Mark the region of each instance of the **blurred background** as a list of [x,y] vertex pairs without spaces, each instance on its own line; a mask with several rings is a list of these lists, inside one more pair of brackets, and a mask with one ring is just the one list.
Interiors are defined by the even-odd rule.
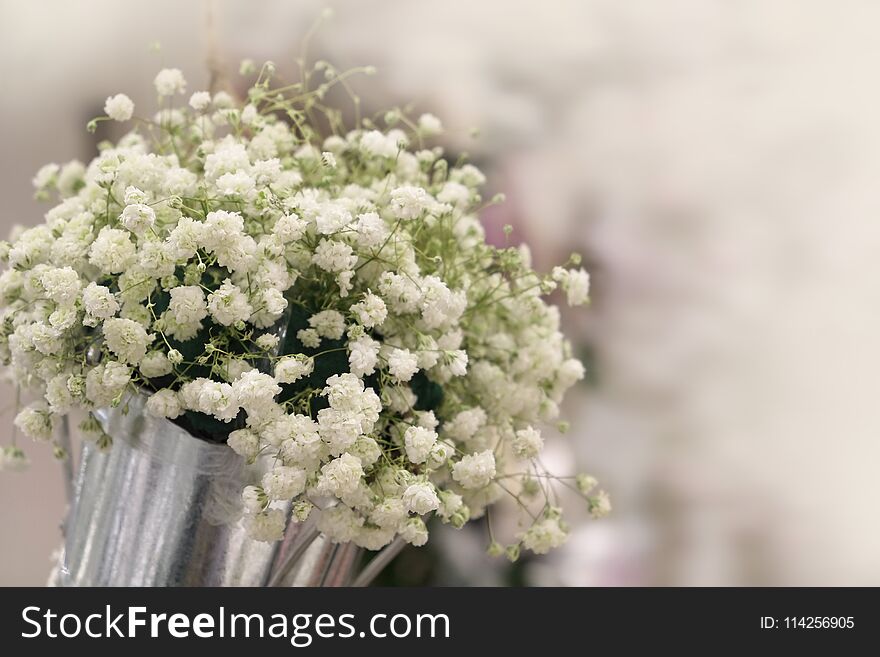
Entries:
[[[490,236],[509,222],[544,270],[579,250],[593,276],[593,304],[564,314],[568,332],[591,374],[566,400],[571,432],[551,441],[550,467],[561,474],[591,471],[611,493],[615,509],[609,518],[590,522],[570,503],[575,526],[567,546],[546,557],[510,564],[484,557],[485,531],[438,532],[428,548],[405,552],[385,574],[383,583],[585,585],[880,585],[880,385],[880,184],[880,41],[876,37],[880,5],[868,1],[754,0],[585,0],[562,2],[352,0],[331,2],[336,15],[315,37],[311,54],[344,68],[373,63],[380,73],[357,86],[369,111],[406,103],[440,116],[448,129],[443,144],[453,155],[465,152],[490,176],[490,194],[504,190],[508,201],[484,216]],[[41,221],[46,208],[33,200],[30,179],[42,163],[92,158],[96,138],[84,129],[109,95],[124,91],[142,107],[154,104],[151,80],[162,65],[182,68],[192,92],[207,85],[209,60],[235,85],[240,58],[270,59],[289,71],[303,36],[327,3],[310,1],[118,2],[111,0],[1,0],[0,5],[0,144],[0,232]],[[60,467],[45,446],[33,445],[29,472],[0,474],[0,586],[44,583],[65,506]],[[12,388],[2,387],[2,426],[10,432],[14,406]]]

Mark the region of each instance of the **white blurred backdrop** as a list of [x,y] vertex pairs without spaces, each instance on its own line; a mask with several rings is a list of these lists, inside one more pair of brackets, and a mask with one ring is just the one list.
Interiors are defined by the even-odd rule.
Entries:
[[[316,37],[312,53],[343,67],[374,63],[380,74],[358,85],[368,110],[410,102],[443,118],[451,152],[468,152],[490,175],[491,192],[506,191],[508,202],[486,218],[490,235],[511,222],[545,268],[579,249],[594,275],[594,302],[586,312],[566,312],[567,331],[588,361],[591,381],[572,394],[566,409],[573,431],[552,443],[557,469],[593,471],[612,494],[616,511],[608,519],[578,524],[568,545],[550,558],[529,562],[520,577],[530,584],[837,585],[880,584],[880,405],[876,400],[880,362],[880,121],[878,4],[865,0],[778,0],[562,1],[556,2],[354,0],[330,3],[337,15]],[[182,68],[193,91],[207,84],[206,60],[213,51],[232,81],[243,56],[290,66],[305,32],[324,6],[324,2],[217,0],[210,15],[204,2],[81,0],[1,0],[0,5],[0,73],[5,87],[0,106],[0,231],[40,221],[45,208],[33,201],[30,179],[40,164],[90,158],[95,145],[85,126],[112,93],[126,92],[141,106],[152,104],[151,78],[162,65]],[[32,445],[30,472],[0,474],[0,586],[45,582],[64,506],[59,467],[45,446]],[[476,533],[441,536],[450,581],[486,585],[505,581],[501,568],[488,569]],[[3,425],[9,433],[14,403],[9,387],[2,391]]]

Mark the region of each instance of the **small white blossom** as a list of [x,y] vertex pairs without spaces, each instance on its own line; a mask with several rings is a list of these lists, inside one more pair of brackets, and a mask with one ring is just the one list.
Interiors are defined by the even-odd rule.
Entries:
[[553,278],[557,281],[561,283],[562,288],[566,293],[567,301],[570,306],[575,306],[584,304],[589,300],[590,280],[589,274],[584,269],[574,270],[567,270],[557,266],[553,271]]
[[339,340],[342,336],[345,330],[345,322],[344,317],[340,312],[333,310],[325,310],[311,316],[308,321],[310,326],[316,331],[319,336],[334,340]]
[[357,376],[361,377],[369,375],[373,373],[378,362],[379,351],[380,347],[379,343],[368,336],[364,335],[357,339],[349,342],[349,361],[350,371]]
[[374,507],[370,514],[369,518],[371,522],[381,527],[397,527],[407,516],[407,510],[401,497],[387,497]]
[[147,413],[159,417],[173,419],[178,417],[182,412],[181,406],[176,394],[172,391],[168,389],[163,389],[154,393],[147,399],[146,406]]
[[277,235],[284,243],[288,243],[298,241],[305,233],[308,223],[294,214],[285,214],[278,219],[273,228],[273,234]]
[[192,94],[189,100],[189,104],[191,108],[199,112],[201,112],[207,109],[211,103],[211,96],[209,92],[205,91],[199,91]]
[[543,440],[539,431],[531,427],[516,431],[513,443],[513,448],[516,455],[521,458],[526,459],[536,458],[543,446]]
[[321,341],[321,337],[315,329],[310,328],[308,329],[302,329],[297,332],[297,338],[306,348],[319,348]]
[[170,291],[169,311],[173,317],[176,323],[183,325],[188,324],[198,323],[208,315],[204,292],[197,286],[177,286]]
[[229,326],[241,321],[247,320],[253,313],[253,309],[246,296],[241,290],[227,278],[217,290],[207,296],[207,308],[213,320],[221,325]]
[[230,433],[227,443],[236,453],[245,458],[246,462],[253,462],[259,453],[260,445],[259,437],[256,433],[249,429],[240,429]]
[[262,415],[268,409],[274,406],[276,396],[281,392],[281,388],[276,382],[273,376],[254,370],[243,372],[232,384],[232,392],[238,405],[245,409],[249,415]]
[[135,203],[125,207],[119,218],[121,223],[130,231],[137,236],[141,236],[154,225],[156,216],[155,212],[151,207],[142,203]]
[[321,234],[328,235],[342,230],[352,222],[352,216],[346,207],[338,202],[329,202],[321,205],[315,218],[316,231]]
[[545,517],[532,525],[532,526],[518,537],[523,546],[536,554],[546,554],[550,549],[558,547],[564,543],[568,538],[568,534],[564,527],[560,524],[560,520],[555,517]]
[[406,185],[393,190],[391,194],[391,201],[390,208],[393,215],[399,219],[406,220],[412,220],[418,218],[428,209],[430,202],[430,198],[426,191],[420,187]]
[[452,470],[453,479],[467,489],[478,489],[487,485],[496,476],[496,465],[494,455],[490,449],[482,452],[464,456],[461,460],[454,464]]
[[48,269],[41,275],[40,280],[43,287],[48,297],[58,304],[65,305],[73,303],[77,298],[80,292],[82,284],[76,271],[69,267],[62,268],[52,268]]
[[321,468],[321,474],[318,480],[317,489],[321,494],[330,494],[340,497],[349,493],[353,493],[358,488],[363,476],[363,470],[360,460],[353,456],[346,453],[329,462]]
[[272,542],[280,540],[283,535],[286,523],[285,513],[279,509],[270,508],[262,512],[247,515],[245,519],[245,525],[249,535],[253,540],[267,542]]
[[403,382],[409,381],[418,370],[418,357],[407,349],[402,349],[392,348],[388,360],[389,373],[397,380]]
[[429,483],[414,483],[407,487],[404,492],[402,497],[405,508],[410,512],[419,515],[423,515],[435,510],[439,507],[440,502],[433,486]]
[[197,378],[181,387],[179,394],[180,401],[185,408],[213,416],[221,421],[228,422],[235,418],[238,414],[240,405],[231,385],[227,383],[222,383],[203,378]]
[[417,464],[425,462],[429,455],[437,440],[437,434],[431,430],[416,426],[411,426],[406,429],[404,436],[405,449],[408,457],[411,462]]
[[104,337],[108,347],[122,362],[130,363],[136,365],[144,358],[148,346],[153,339],[140,324],[129,319],[117,318],[111,318],[104,321],[103,327]]
[[144,376],[149,379],[170,374],[173,368],[167,356],[162,351],[152,351],[142,358],[138,368]]
[[383,244],[389,236],[389,230],[385,223],[377,213],[373,212],[358,215],[356,226],[358,244],[362,247],[368,248],[377,247]]
[[36,440],[46,441],[51,439],[53,433],[54,427],[53,417],[45,403],[41,402],[36,402],[21,410],[16,416],[13,423],[27,436]]
[[264,510],[268,504],[268,498],[265,492],[260,487],[254,486],[247,486],[243,489],[241,497],[243,506],[247,513],[257,514]]
[[440,134],[443,130],[442,124],[439,118],[429,113],[425,113],[420,116],[418,120],[418,127],[420,132],[425,135],[435,135]]
[[136,246],[130,241],[128,232],[104,226],[92,244],[89,253],[89,261],[104,273],[109,274],[121,273],[136,261]]
[[160,96],[171,96],[177,93],[184,94],[186,87],[186,81],[181,71],[176,68],[167,68],[160,71],[154,79],[154,83],[156,90]]
[[302,468],[280,465],[265,474],[262,479],[262,487],[270,500],[289,500],[299,495],[304,491],[306,483],[306,472]]
[[32,179],[33,186],[37,189],[42,189],[50,186],[56,183],[60,168],[58,164],[52,163],[40,168]]
[[424,521],[417,517],[406,519],[406,521],[399,527],[400,536],[408,543],[417,547],[424,545],[428,539],[428,531]]
[[612,509],[610,497],[606,491],[600,490],[597,494],[588,498],[588,501],[590,513],[594,518],[601,518],[606,516],[610,513]]
[[107,98],[104,106],[104,110],[108,117],[116,121],[124,122],[130,120],[133,114],[134,108],[134,102],[126,95],[121,93]]
[[399,150],[398,142],[396,138],[396,134],[385,135],[378,131],[374,130],[364,133],[360,140],[360,147],[367,153],[375,157],[395,158]]
[[331,272],[342,272],[353,268],[357,262],[357,256],[353,254],[353,250],[349,245],[342,242],[330,239],[322,239],[318,245],[312,260],[317,266],[326,271]]
[[108,406],[115,398],[120,396],[130,382],[131,369],[122,363],[114,361],[107,361],[90,370],[86,376],[86,397],[98,407]]
[[271,333],[266,333],[259,336],[255,341],[255,342],[259,348],[265,351],[269,351],[275,349],[279,343],[279,336]]
[[383,300],[378,296],[368,291],[361,301],[352,305],[351,311],[360,323],[366,328],[372,328],[381,326],[387,317],[387,308]]
[[446,441],[437,441],[432,447],[426,460],[426,466],[431,469],[438,469],[447,464],[450,458],[456,453],[453,445]]
[[302,378],[311,374],[314,368],[314,359],[301,355],[296,355],[294,356],[286,356],[278,360],[275,365],[274,372],[276,380],[281,383],[293,383]]

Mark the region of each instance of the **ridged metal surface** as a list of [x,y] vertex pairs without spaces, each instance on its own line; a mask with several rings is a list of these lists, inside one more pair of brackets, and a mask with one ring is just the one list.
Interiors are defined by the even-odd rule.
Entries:
[[75,489],[76,501],[66,525],[65,549],[57,583],[63,586],[265,586],[278,545],[249,540],[241,523],[240,491],[245,484],[258,482],[268,463],[249,466],[226,445],[212,444],[196,438],[169,421],[152,417],[144,412],[145,396],[135,396],[129,401],[127,414],[120,408],[97,411],[96,415],[115,443],[110,451],[102,454],[91,444],[85,443]]

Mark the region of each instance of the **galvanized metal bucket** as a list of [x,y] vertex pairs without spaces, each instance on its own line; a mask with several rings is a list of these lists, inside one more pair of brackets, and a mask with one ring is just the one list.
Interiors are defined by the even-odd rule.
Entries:
[[[152,417],[144,411],[145,396],[135,396],[127,403],[127,413],[120,408],[100,410],[95,414],[115,443],[105,454],[89,443],[84,443],[73,505],[65,526],[65,545],[55,581],[58,586],[266,586],[272,578],[275,585],[328,586],[348,584],[357,559],[350,546],[334,546],[322,537],[303,536],[304,527],[292,524],[282,544],[253,541],[242,526],[240,494],[243,486],[258,482],[270,463],[265,461],[249,466],[225,444],[213,444],[197,438],[168,420]],[[298,540],[302,547],[294,568],[288,568],[282,577],[272,575],[275,564],[286,561],[284,551]]]

